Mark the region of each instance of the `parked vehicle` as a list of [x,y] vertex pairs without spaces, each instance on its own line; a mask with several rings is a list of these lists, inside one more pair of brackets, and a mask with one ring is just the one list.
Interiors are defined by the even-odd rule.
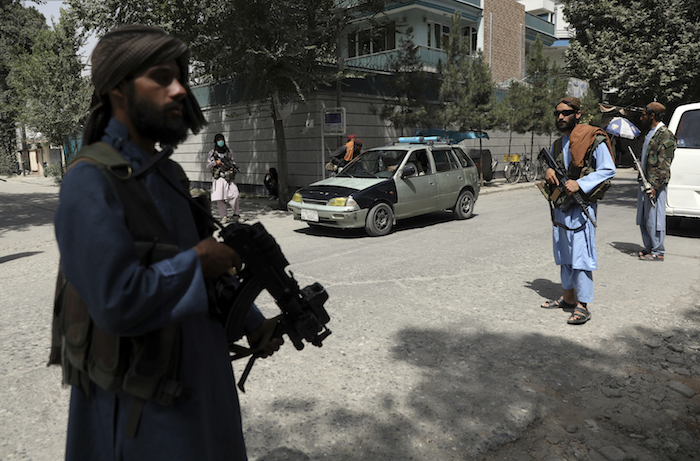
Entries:
[[480,185],[476,165],[461,146],[443,142],[434,137],[403,137],[392,145],[367,150],[354,159],[335,176],[312,184],[297,191],[287,205],[295,219],[306,221],[311,227],[320,226],[339,228],[364,228],[370,236],[387,235],[392,229],[396,220],[447,209],[458,219],[471,218],[480,189]]
[[668,125],[670,130],[677,136],[677,147],[671,166],[671,177],[667,189],[666,213],[668,227],[675,227],[679,225],[681,218],[700,218],[700,103],[680,105],[674,112]]
[[489,149],[485,149],[481,150],[477,149],[471,149],[467,152],[469,156],[474,162],[479,172],[482,166],[484,170],[483,175],[483,180],[487,182],[492,180],[494,176],[498,163],[498,162],[492,155]]

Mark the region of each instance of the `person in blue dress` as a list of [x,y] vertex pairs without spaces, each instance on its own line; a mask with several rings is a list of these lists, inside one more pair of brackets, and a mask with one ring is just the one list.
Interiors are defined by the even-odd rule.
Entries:
[[[87,308],[94,329],[116,337],[120,344],[138,344],[138,338],[154,337],[170,345],[159,333],[176,324],[179,332],[178,391],[170,405],[126,393],[126,379],[116,391],[94,381],[92,369],[100,364],[90,360],[71,392],[66,451],[66,460],[247,460],[239,405],[224,327],[210,311],[205,280],[219,275],[242,262],[233,249],[211,237],[201,239],[186,198],[178,194],[177,185],[181,183],[177,164],[167,160],[143,178],[143,186],[114,187],[121,174],[94,161],[78,161],[71,166],[62,183],[59,206],[55,215],[55,232],[61,256],[61,272]],[[138,170],[155,155],[155,143],[176,145],[186,139],[189,129],[196,133],[207,124],[187,84],[189,50],[184,43],[153,26],[123,26],[106,33],[92,54],[93,106],[84,131],[84,149],[100,147],[128,164],[127,175]],[[156,234],[167,237],[173,255],[144,264],[133,229],[148,230],[149,226],[161,227]],[[262,342],[262,330],[275,319],[265,319],[257,309],[251,308],[245,326],[250,344]],[[153,203],[153,215],[141,213],[139,222],[128,221],[134,214],[134,202],[124,201],[117,190],[138,190],[144,202]],[[265,356],[278,349],[282,340],[272,340],[262,345]],[[99,358],[98,344],[92,343],[89,356]],[[153,239],[153,248],[164,242]],[[144,352],[150,349],[143,341]],[[139,360],[130,354],[128,360]]]
[[[566,308],[574,310],[567,321],[570,324],[584,324],[591,318],[590,305],[593,301],[594,289],[592,271],[597,270],[597,255],[595,237],[595,226],[590,219],[597,221],[597,203],[589,203],[586,207],[591,219],[586,216],[577,204],[570,207],[555,207],[553,211],[553,250],[555,262],[560,268],[563,293],[558,299],[542,303],[542,308]],[[554,113],[558,130],[563,133],[563,137],[554,142],[552,149],[552,155],[559,165],[568,172],[569,179],[564,186],[568,196],[579,191],[587,195],[592,194],[596,188],[605,181],[614,177],[616,170],[608,137],[602,129],[579,123],[581,115],[579,98],[571,97],[559,99]],[[545,174],[545,181],[551,185],[559,184],[558,179],[553,169],[549,168]]]

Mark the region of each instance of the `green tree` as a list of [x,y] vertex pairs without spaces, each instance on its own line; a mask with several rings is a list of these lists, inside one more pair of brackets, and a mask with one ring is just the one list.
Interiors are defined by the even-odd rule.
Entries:
[[529,113],[531,124],[529,130],[531,134],[531,150],[530,155],[534,156],[534,135],[550,135],[556,131],[556,123],[552,114],[557,100],[565,95],[567,81],[560,77],[560,68],[543,54],[543,44],[538,36],[530,47],[526,69],[527,76],[526,80],[530,91],[530,103],[528,108],[522,109]]
[[599,104],[600,101],[594,90],[589,88],[585,95],[581,99],[581,109],[582,115],[580,121],[582,123],[598,126],[602,123],[602,115]]
[[339,33],[350,21],[352,16],[362,11],[380,11],[384,0],[361,0],[352,8],[340,7],[332,0],[291,0],[283,2],[266,0],[67,0],[73,12],[85,28],[102,33],[120,24],[135,22],[158,25],[189,43],[195,60],[197,81],[212,81],[233,78],[235,82],[243,87],[243,100],[251,104],[256,103],[268,108],[275,132],[280,203],[285,203],[289,199],[286,140],[283,121],[278,110],[285,104],[294,100],[304,100],[311,91],[331,85],[343,76],[337,67],[336,47]]
[[616,89],[620,105],[640,105],[656,99],[666,104],[700,99],[700,11],[697,0],[610,0],[602,1],[564,0],[564,12],[568,21],[576,32],[566,56],[567,66],[572,74],[588,80],[597,87],[604,89]]
[[414,42],[413,28],[409,27],[400,39],[397,55],[388,57],[388,68],[392,75],[386,79],[394,93],[377,112],[382,119],[390,122],[393,127],[403,136],[405,128],[416,128],[422,125],[428,125],[428,116],[426,90],[429,78],[418,53],[418,47]]
[[531,105],[532,100],[528,85],[515,81],[511,83],[506,95],[501,102],[496,105],[494,109],[494,119],[498,127],[505,131],[509,131],[509,146],[508,153],[511,154],[512,140],[513,132],[524,133],[528,131],[532,124],[531,114],[529,109]]
[[[453,17],[450,37],[446,52],[446,62],[439,66],[442,78],[442,84],[440,88],[440,101],[444,107],[441,118],[442,124],[446,129],[453,127],[460,131],[470,130],[481,131],[489,129],[494,126],[495,87],[489,66],[485,61],[482,51],[480,49],[476,56],[470,56],[468,41],[461,39],[460,14],[456,13]],[[480,150],[482,147],[482,138],[479,138]]]
[[10,61],[16,53],[29,52],[37,32],[48,28],[44,17],[34,8],[24,8],[19,1],[1,1],[0,6],[0,56],[0,174],[14,174],[17,166],[16,151],[17,138],[16,134],[17,122],[17,107],[15,103],[18,98],[13,88],[9,86],[7,80],[10,70]]
[[82,128],[81,123],[88,113],[90,98],[90,89],[87,79],[80,75],[84,67],[77,52],[84,43],[84,37],[78,31],[74,20],[62,13],[59,23],[53,23],[53,30],[41,30],[37,33],[31,51],[20,52],[11,59],[8,81],[17,96],[16,107],[18,121],[46,136],[50,142],[63,146],[66,142],[75,145]]

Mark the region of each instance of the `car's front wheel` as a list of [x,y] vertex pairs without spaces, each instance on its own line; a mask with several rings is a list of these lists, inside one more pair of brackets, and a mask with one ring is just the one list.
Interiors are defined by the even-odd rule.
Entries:
[[472,192],[468,190],[463,190],[460,194],[454,207],[453,211],[458,219],[466,219],[470,218],[473,214],[474,205],[475,201],[474,196]]
[[387,234],[392,230],[393,224],[393,211],[389,205],[385,203],[379,203],[370,209],[367,215],[365,227],[367,233],[371,236],[382,236]]

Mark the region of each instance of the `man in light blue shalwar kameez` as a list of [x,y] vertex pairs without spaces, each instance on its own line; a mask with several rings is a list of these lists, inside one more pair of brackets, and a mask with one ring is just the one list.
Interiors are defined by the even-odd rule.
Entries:
[[[591,315],[587,305],[593,301],[593,286],[592,271],[597,269],[597,257],[595,237],[595,228],[592,221],[587,218],[579,206],[575,205],[565,211],[561,208],[554,208],[553,218],[554,222],[560,224],[553,227],[553,252],[555,261],[561,268],[561,279],[564,292],[560,298],[541,304],[545,308],[574,308],[573,313],[567,321],[571,324],[582,324],[589,320]],[[561,143],[561,153],[557,152],[557,143],[553,144],[552,153],[554,158],[563,160],[562,167],[570,173],[572,160],[575,165],[582,166],[589,164],[588,155],[592,156],[590,163],[592,170],[584,176],[577,179],[569,179],[565,185],[567,196],[579,191],[589,195],[600,183],[615,176],[615,164],[607,142],[599,142],[592,152],[587,153],[597,136],[606,136],[601,130],[585,125],[577,125],[581,116],[580,101],[576,98],[563,98],[556,106],[555,114],[558,129],[564,133]],[[545,175],[546,182],[550,184],[559,184],[554,170],[550,168]],[[593,203],[587,206],[588,213],[593,220],[597,221],[597,205]],[[569,173],[570,178],[579,177]]]

